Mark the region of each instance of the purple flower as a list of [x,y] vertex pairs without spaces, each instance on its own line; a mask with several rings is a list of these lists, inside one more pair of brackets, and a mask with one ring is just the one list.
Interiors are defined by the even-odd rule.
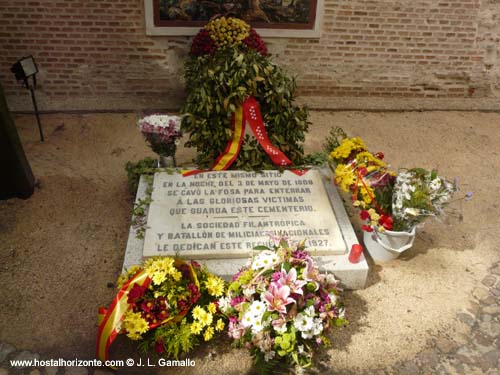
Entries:
[[295,250],[291,252],[292,259],[293,258],[297,260],[305,260],[309,258],[309,254],[307,252],[300,250]]
[[473,192],[472,191],[468,191],[470,192],[467,192],[464,199],[465,201],[469,201],[471,200],[473,196]]
[[232,307],[234,307],[239,304],[243,302],[244,300],[245,299],[241,296],[237,296],[232,298],[230,303]]
[[271,280],[272,278],[272,282],[276,282],[280,279],[281,275],[281,273],[279,272],[274,272],[272,275]]

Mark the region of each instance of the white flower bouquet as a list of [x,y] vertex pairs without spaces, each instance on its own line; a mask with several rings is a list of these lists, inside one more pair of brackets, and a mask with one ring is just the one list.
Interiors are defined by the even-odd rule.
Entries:
[[430,216],[438,216],[442,214],[446,205],[450,202],[457,189],[456,185],[439,176],[436,170],[428,171],[420,167],[398,172],[398,174],[393,188],[392,201],[392,213],[395,225],[399,231],[409,231]]

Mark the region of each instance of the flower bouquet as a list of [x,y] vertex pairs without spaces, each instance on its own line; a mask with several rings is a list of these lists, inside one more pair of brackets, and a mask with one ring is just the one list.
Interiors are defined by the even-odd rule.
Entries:
[[188,353],[202,338],[205,342],[211,340],[215,333],[225,328],[224,318],[218,308],[217,299],[225,293],[225,285],[223,280],[207,271],[194,261],[188,262],[168,257],[147,259],[142,266],[134,266],[119,277],[118,284],[119,291],[109,309],[100,312],[102,320],[100,325],[98,339],[98,356],[106,360],[108,347],[118,333],[125,333],[130,339],[141,341],[139,347],[145,352],[153,349],[158,354],[176,358],[182,353]]
[[182,132],[180,128],[181,118],[177,116],[159,115],[150,115],[139,120],[138,124],[141,132],[153,151],[161,157],[171,157],[173,161],[173,166],[175,166],[175,155],[177,146],[179,143],[182,136]]
[[399,172],[394,185],[392,199],[392,213],[394,220],[394,226],[399,230],[408,231],[415,227],[428,217],[437,216],[444,212],[445,206],[450,202],[453,195],[457,190],[457,186],[444,178],[439,176],[435,170],[430,171],[420,168],[414,168],[409,170]]
[[312,258],[304,249],[304,241],[293,247],[284,239],[276,239],[275,246],[271,249],[264,247],[255,248],[261,251],[252,259],[249,264],[233,277],[226,296],[219,301],[220,308],[229,318],[228,334],[236,343],[249,349],[256,365],[262,373],[271,372],[278,366],[294,367],[298,370],[311,366],[314,351],[329,344],[326,333],[334,327],[343,325],[346,321],[338,297],[340,290],[338,282],[333,275],[320,273]]
[[[370,153],[361,138],[348,138],[342,130],[334,129],[327,140],[329,146],[334,146],[330,154],[330,159],[334,165],[335,176],[334,181],[342,191],[349,192],[354,206],[360,210],[360,218],[366,223],[362,225],[365,246],[375,261],[385,261],[393,259],[413,245],[416,227],[430,217],[438,217],[444,213],[454,194],[458,189],[456,185],[439,176],[436,170],[428,171],[421,168],[402,170],[397,174],[391,170],[383,160],[384,155],[380,153]],[[467,193],[466,199],[470,198],[471,193]],[[451,214],[452,210],[448,209],[446,213]]]
[[381,231],[393,229],[393,219],[391,215],[392,195],[396,174],[387,168],[387,164],[383,161],[384,155],[380,152],[375,154],[368,151],[362,139],[356,138],[344,138],[340,144],[330,154],[330,159],[336,164],[335,171],[335,182],[343,192],[350,192],[353,205],[361,210],[361,218],[368,222],[361,227],[366,231],[372,231],[374,227]]
[[456,185],[439,176],[436,170],[428,171],[421,168],[415,168],[401,171],[397,174],[389,169],[383,159],[383,153],[370,154],[361,138],[344,138],[330,154],[330,159],[336,164],[335,171],[335,183],[345,192],[351,193],[353,205],[361,210],[360,217],[367,223],[362,226],[363,231],[372,232],[375,228],[379,233],[387,230],[409,232],[429,217],[435,217],[444,213],[446,205],[451,202],[454,193],[458,190]]

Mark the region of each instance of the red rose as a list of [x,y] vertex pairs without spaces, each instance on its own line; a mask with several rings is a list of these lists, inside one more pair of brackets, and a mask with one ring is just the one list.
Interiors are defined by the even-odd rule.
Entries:
[[385,215],[381,215],[380,219],[379,220],[379,224],[383,226],[386,230],[392,230],[393,226],[393,220],[391,216]]
[[243,43],[247,45],[247,47],[255,50],[263,56],[267,56],[268,52],[267,48],[264,42],[258,33],[253,29],[251,29],[248,37],[243,40]]
[[130,304],[134,303],[139,299],[144,296],[145,292],[146,292],[147,288],[136,283],[134,285],[128,293],[128,298],[127,302]]
[[362,230],[368,232],[373,232],[373,228],[371,226],[367,225],[362,225]]
[[368,211],[366,210],[362,210],[360,213],[360,217],[362,220],[366,220],[370,219],[370,215]]
[[200,56],[215,53],[216,47],[213,41],[210,36],[209,32],[205,29],[201,29],[198,33],[193,40],[190,53],[195,56]]

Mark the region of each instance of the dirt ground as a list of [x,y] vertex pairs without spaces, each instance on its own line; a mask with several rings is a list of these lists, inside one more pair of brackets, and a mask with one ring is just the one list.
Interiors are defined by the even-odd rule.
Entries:
[[[109,304],[115,291],[112,286],[121,269],[131,215],[132,199],[127,190],[124,164],[151,155],[135,125],[139,114],[46,115],[42,117],[47,141],[40,143],[34,116],[17,116],[16,122],[25,150],[39,183],[36,193],[27,200],[12,199],[0,202],[0,341],[44,354],[50,358],[94,358],[98,306]],[[473,200],[463,205],[463,221],[429,222],[419,230],[414,247],[398,260],[382,265],[372,264],[366,289],[344,293],[349,325],[334,336],[333,346],[328,352],[327,366],[339,372],[383,367],[412,358],[434,337],[444,336],[457,342],[467,340],[464,325],[456,317],[458,313],[474,308],[470,302],[470,293],[481,281],[489,265],[500,258],[498,250],[499,204],[497,198],[500,185],[500,114],[472,112],[414,112],[392,113],[338,112],[311,112],[312,125],[306,140],[306,151],[319,151],[330,126],[341,126],[350,135],[363,137],[370,150],[383,151],[394,168],[420,166],[426,168],[437,167],[443,176],[459,177],[462,193],[473,191]],[[230,350],[228,340],[222,339],[192,353],[197,365],[195,369],[181,369],[181,373],[242,373],[251,367],[250,359],[245,352]],[[112,351],[113,358],[136,356],[134,345],[120,337]],[[180,149],[177,160],[187,164],[193,156],[193,150]]]

